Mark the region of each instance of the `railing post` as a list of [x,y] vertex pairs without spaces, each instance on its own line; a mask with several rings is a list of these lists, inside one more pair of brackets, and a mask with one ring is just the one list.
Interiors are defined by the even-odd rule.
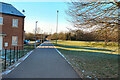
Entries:
[[19,59],[20,57],[20,46],[19,48]]
[[18,60],[18,45],[17,47],[17,62]]
[[15,63],[15,45],[14,47],[14,52],[13,59]]
[[[21,51],[19,54],[19,57],[21,57]],[[20,48],[21,50],[21,45]]]
[[24,46],[22,46],[23,53],[23,57],[25,55],[24,48]]
[[7,49],[5,49],[5,58],[4,69],[6,69],[6,59],[7,55],[6,57]]
[[11,47],[10,49],[10,66],[11,64]]

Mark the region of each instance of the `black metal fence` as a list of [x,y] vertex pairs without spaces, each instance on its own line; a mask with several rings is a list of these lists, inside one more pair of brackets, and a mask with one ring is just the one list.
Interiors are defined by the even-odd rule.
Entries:
[[34,45],[25,45],[23,46],[16,46],[8,48],[6,48],[3,50],[1,52],[2,66],[2,71],[6,70],[6,69],[17,61],[27,53],[32,50],[34,49]]

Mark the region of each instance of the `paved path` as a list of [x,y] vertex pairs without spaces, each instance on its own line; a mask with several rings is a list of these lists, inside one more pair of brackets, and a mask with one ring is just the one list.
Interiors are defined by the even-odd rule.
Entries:
[[45,42],[42,46],[37,49],[35,49],[31,55],[23,62],[11,72],[7,75],[3,77],[5,78],[79,78],[78,74],[74,71],[72,67],[67,63],[63,57],[58,54],[53,45],[49,42]]

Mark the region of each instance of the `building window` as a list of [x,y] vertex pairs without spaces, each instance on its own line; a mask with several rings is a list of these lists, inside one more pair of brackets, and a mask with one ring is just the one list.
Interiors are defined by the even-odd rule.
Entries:
[[3,17],[0,17],[0,23],[2,26],[3,22]]
[[12,36],[12,45],[17,45],[18,43],[18,36]]
[[18,19],[13,19],[13,27],[18,27]]

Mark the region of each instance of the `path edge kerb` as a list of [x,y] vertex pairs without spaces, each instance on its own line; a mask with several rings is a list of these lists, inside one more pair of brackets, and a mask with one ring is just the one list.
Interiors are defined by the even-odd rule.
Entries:
[[79,74],[76,70],[72,65],[61,52],[52,44],[54,43],[51,43],[54,47],[58,54],[69,64],[79,77],[81,76]]

